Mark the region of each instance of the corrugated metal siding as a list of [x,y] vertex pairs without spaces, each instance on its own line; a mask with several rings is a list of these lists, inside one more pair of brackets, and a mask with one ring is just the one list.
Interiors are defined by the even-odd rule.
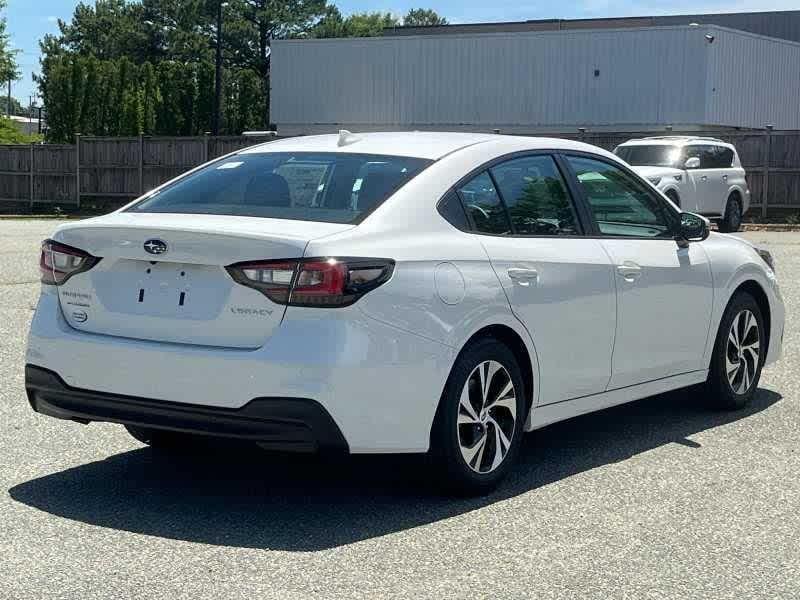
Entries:
[[529,127],[676,124],[704,124],[705,100],[698,90],[703,90],[706,72],[704,30],[678,26],[674,28],[558,32],[292,41],[274,41],[272,61],[272,120],[280,126],[287,124],[373,125],[378,126],[468,125],[490,127],[517,126]]
[[778,129],[800,129],[800,44],[715,28],[710,29],[716,37],[714,43],[707,45],[706,50],[709,60],[707,84],[707,111],[706,120],[716,125],[759,128],[771,123]]

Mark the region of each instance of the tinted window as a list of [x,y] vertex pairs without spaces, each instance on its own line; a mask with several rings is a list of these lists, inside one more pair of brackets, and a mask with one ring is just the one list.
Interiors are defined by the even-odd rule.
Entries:
[[716,168],[728,168],[732,167],[734,154],[732,150],[726,147],[719,146],[715,147],[714,163]]
[[469,230],[469,223],[460,200],[456,193],[449,193],[439,204],[438,209],[440,214],[451,224],[455,227],[463,231]]
[[629,164],[635,166],[651,166],[678,167],[681,160],[681,151],[679,147],[670,145],[633,145],[629,146],[620,146],[615,149],[614,153]]
[[255,153],[236,155],[210,165],[146,198],[128,210],[135,212],[252,216],[299,220],[347,223],[359,221],[359,217],[379,205],[432,161],[415,158],[335,153]]
[[665,203],[650,193],[644,184],[615,166],[601,161],[580,157],[567,157],[571,164],[585,193],[601,233],[608,235],[642,237],[672,237],[677,225],[677,215],[667,209]]
[[473,224],[473,229],[478,232],[496,234],[510,234],[510,225],[503,205],[488,173],[483,172],[462,187],[458,191],[466,211]]
[[490,169],[509,212],[515,234],[558,235],[577,234],[576,222],[564,182],[552,157],[548,156],[531,156],[508,161]]
[[685,158],[684,162],[690,158],[696,157],[700,159],[700,166],[697,168],[704,169],[715,168],[716,160],[716,156],[715,147],[710,145],[694,145],[685,147]]

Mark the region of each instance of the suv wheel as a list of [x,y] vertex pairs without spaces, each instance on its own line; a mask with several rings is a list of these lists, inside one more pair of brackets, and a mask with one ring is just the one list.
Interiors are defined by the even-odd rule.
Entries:
[[679,208],[680,208],[680,199],[678,193],[674,190],[668,190],[665,195]]
[[744,408],[750,403],[759,383],[766,347],[766,338],[762,315],[758,305],[752,296],[744,292],[739,292],[731,300],[723,316],[716,340],[709,373],[709,389],[714,403],[717,407],[730,410]]
[[719,225],[719,230],[722,232],[734,232],[738,231],[741,225],[742,217],[742,208],[740,202],[736,197],[733,196],[728,199],[724,216]]
[[486,493],[495,487],[510,469],[520,446],[526,406],[522,376],[514,355],[507,346],[496,340],[488,338],[477,342],[462,352],[453,368],[443,393],[432,433],[432,450],[437,470],[452,490],[465,493]]

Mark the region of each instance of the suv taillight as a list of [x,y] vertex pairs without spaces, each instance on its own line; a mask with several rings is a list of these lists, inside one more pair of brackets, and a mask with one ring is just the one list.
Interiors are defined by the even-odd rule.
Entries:
[[93,256],[82,250],[47,239],[42,243],[40,260],[41,282],[50,285],[61,285],[74,275],[88,270],[95,266],[102,258]]
[[239,263],[225,267],[235,282],[258,290],[274,302],[285,305],[329,308],[351,305],[368,292],[388,281],[394,269],[394,260],[371,258],[307,258],[286,260],[254,261]]

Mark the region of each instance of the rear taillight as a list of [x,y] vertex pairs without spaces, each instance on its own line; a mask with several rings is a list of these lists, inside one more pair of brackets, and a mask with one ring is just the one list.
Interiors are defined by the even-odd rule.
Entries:
[[296,260],[254,261],[235,264],[225,267],[233,279],[240,284],[259,290],[272,301],[281,304],[294,306],[333,307],[347,306],[357,301],[360,297],[389,280],[394,269],[394,261],[386,259],[360,258],[309,258]]
[[82,250],[47,239],[42,243],[40,260],[41,282],[45,284],[56,285],[61,285],[75,274],[89,270],[102,259],[93,256]]

